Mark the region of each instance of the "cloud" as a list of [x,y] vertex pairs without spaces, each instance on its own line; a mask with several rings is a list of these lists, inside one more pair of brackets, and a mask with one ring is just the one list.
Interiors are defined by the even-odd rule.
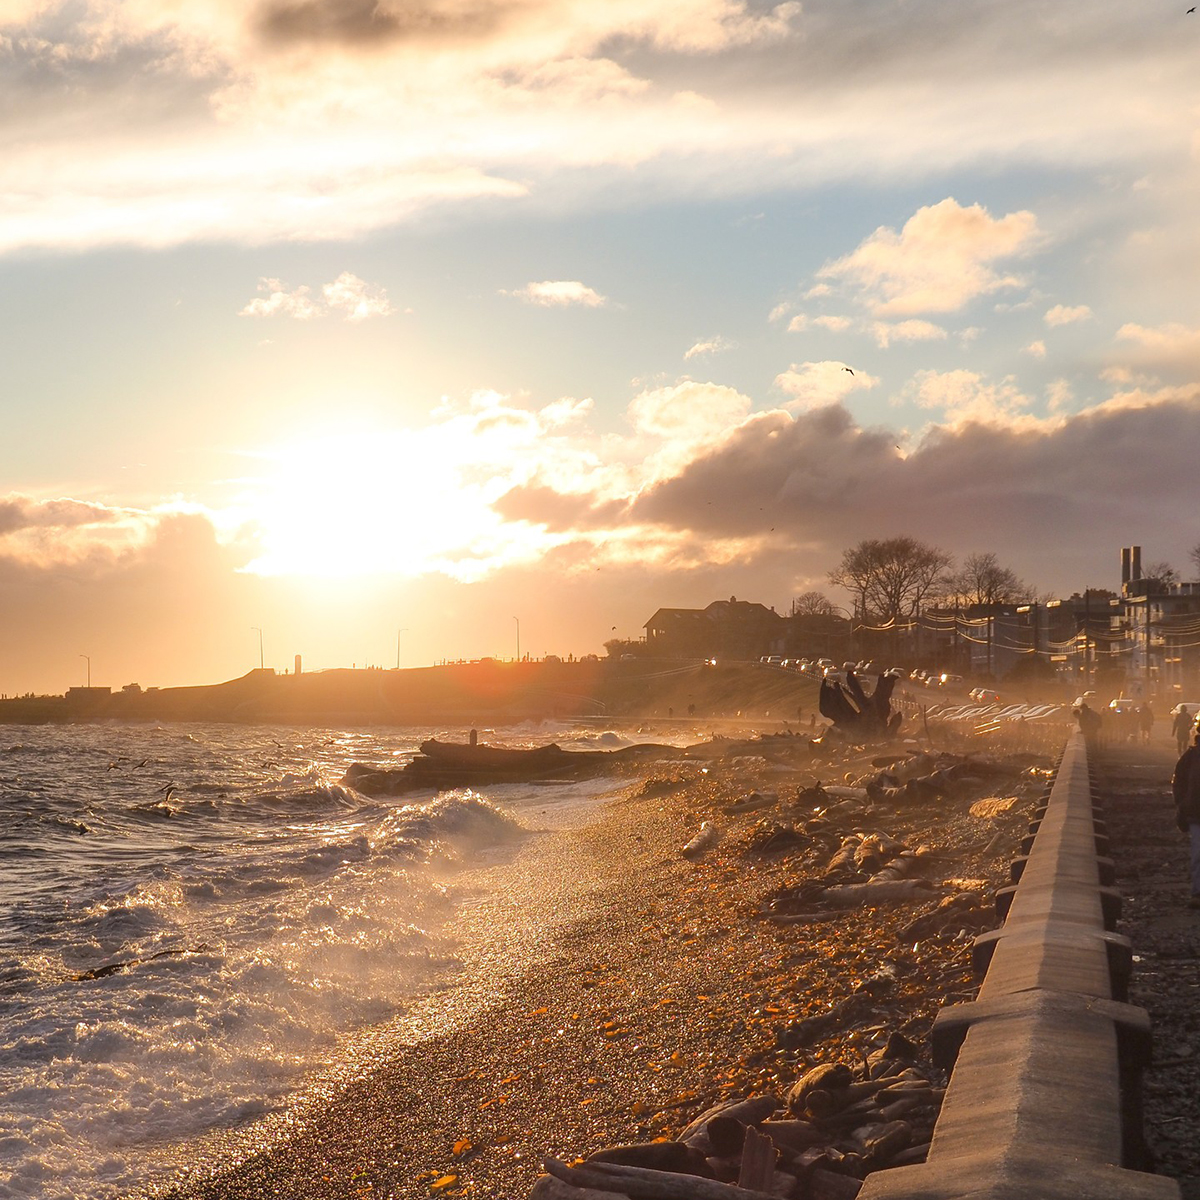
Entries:
[[1046,324],[1053,327],[1089,320],[1093,315],[1090,307],[1086,305],[1070,307],[1059,304],[1049,309],[1044,316]]
[[600,307],[609,303],[607,298],[579,281],[547,281],[531,282],[522,288],[510,291],[501,289],[501,294],[513,296],[542,307]]
[[192,510],[190,506],[175,504],[150,508],[122,507],[71,498],[43,498],[12,492],[0,500],[0,563],[15,564],[32,571],[48,571],[69,568],[94,574],[109,570],[138,553],[155,537],[160,525]]
[[812,319],[811,323],[832,332],[844,332],[852,326],[853,322],[850,318],[839,315],[822,315]]
[[345,313],[345,319],[356,322],[375,316],[388,316],[396,310],[391,306],[384,288],[370,285],[350,272],[343,272],[333,283],[325,284],[321,290],[329,308]]
[[911,342],[915,341],[942,340],[948,336],[945,329],[931,322],[917,319],[910,319],[894,323],[876,322],[871,323],[871,331],[878,345],[882,348],[886,348],[894,341]]
[[101,526],[119,522],[128,515],[127,511],[97,503],[81,501],[68,498],[40,499],[17,493],[11,493],[0,499],[0,539],[25,531],[51,529],[60,532],[86,526]]
[[878,316],[900,316],[960,310],[977,297],[1021,284],[1016,276],[997,273],[993,264],[1029,252],[1038,240],[1037,220],[1030,211],[1018,211],[997,219],[979,204],[963,207],[951,197],[917,211],[899,232],[881,226],[851,253],[820,268],[817,276],[855,286],[860,301]]
[[855,372],[844,363],[826,360],[792,365],[775,379],[775,386],[793,398],[785,407],[796,410],[811,409],[840,402],[853,391],[874,387],[880,381],[864,372]]
[[322,308],[311,299],[311,289],[306,285],[290,290],[278,278],[262,278],[257,289],[264,294],[251,300],[239,311],[238,315],[261,318],[281,315],[300,320],[310,320],[322,314]]
[[965,425],[1008,426],[1027,424],[1031,419],[1026,411],[1032,406],[1032,399],[1020,391],[1013,377],[1007,377],[998,383],[988,382],[977,373],[965,370],[942,372],[926,370],[918,372],[902,392],[903,397],[921,408],[936,411],[938,424],[944,428],[955,429]]
[[732,46],[785,37],[802,6],[795,2],[780,3],[765,12],[752,12],[749,5],[732,0],[687,0],[673,4],[655,0],[638,6],[625,0],[610,0],[590,11],[584,6],[568,13],[549,0],[322,0],[272,0],[256,15],[256,33],[274,43],[334,44],[353,48],[398,45],[445,48],[549,38],[556,26],[565,26],[562,37],[575,36],[588,48],[605,37],[621,36],[680,53],[710,53]]
[[321,300],[314,299],[310,288],[306,284],[290,290],[280,279],[262,278],[258,290],[264,294],[250,300],[237,315],[260,318],[284,316],[299,320],[310,320],[332,313],[341,313],[345,320],[356,322],[375,316],[387,316],[395,311],[382,287],[371,285],[350,272],[343,272],[336,280],[321,287]]
[[706,356],[736,348],[737,343],[720,336],[696,342],[684,354],[685,360],[700,356]]
[[1032,357],[1039,359],[1045,359],[1047,351],[1043,340],[1036,340],[1025,346],[1025,352]]
[[828,314],[811,317],[806,314],[797,314],[789,322],[787,328],[789,332],[803,332],[812,327],[819,327],[833,333],[847,332],[854,324],[852,319],[843,315]]
[[[933,425],[912,449],[902,453],[894,430],[862,428],[840,404],[795,414],[755,413],[727,431],[720,444],[682,464],[676,473],[632,494],[625,519],[651,540],[656,534],[689,532],[697,546],[712,537],[739,548],[747,574],[779,557],[781,535],[793,544],[796,570],[828,571],[846,544],[885,532],[908,532],[962,554],[985,544],[1007,557],[1019,557],[1024,570],[1043,587],[1079,587],[1082,572],[1094,569],[1101,530],[1116,548],[1140,529],[1153,528],[1165,544],[1191,545],[1195,529],[1188,509],[1176,500],[1189,489],[1200,441],[1200,389],[1193,387],[1137,408],[1104,406],[1053,422],[975,421]],[[990,392],[993,405],[1006,410],[1023,403],[1006,382],[993,386],[976,378],[928,380],[926,391],[956,396],[959,412]]]
[[1135,364],[1145,369],[1171,370],[1175,369],[1200,370],[1200,329],[1177,323],[1170,323],[1156,327],[1149,327],[1134,323],[1126,323],[1117,330],[1117,338],[1132,343],[1137,347],[1129,355]]
[[0,172],[7,201],[0,253],[41,245],[78,251],[98,246],[348,239],[416,219],[431,208],[527,200],[553,208],[586,194],[697,199],[771,188],[912,184],[984,163],[1155,180],[1155,228],[1184,228],[1165,209],[1191,216],[1178,147],[1191,141],[1191,114],[1177,99],[1187,92],[1194,66],[1185,44],[1165,46],[1128,7],[1093,7],[1086,40],[1068,22],[1042,21],[1036,47],[1024,40],[1026,5],[948,15],[928,0],[905,4],[903,20],[862,22],[822,7],[729,0],[620,0],[565,4],[547,0],[201,0],[82,0],[72,5],[7,0],[0,120],[7,150]]

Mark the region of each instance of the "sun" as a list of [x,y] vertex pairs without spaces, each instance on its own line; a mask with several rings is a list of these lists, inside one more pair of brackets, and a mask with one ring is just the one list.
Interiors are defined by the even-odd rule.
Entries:
[[263,576],[301,576],[336,579],[383,575],[412,578],[438,571],[462,579],[479,578],[506,564],[538,557],[547,535],[538,525],[504,520],[492,503],[513,485],[512,472],[502,458],[488,463],[487,447],[481,439],[456,440],[446,427],[432,426],[424,430],[370,430],[338,433],[281,446],[256,456],[268,466],[253,486],[252,522],[258,533],[259,552],[245,570]]

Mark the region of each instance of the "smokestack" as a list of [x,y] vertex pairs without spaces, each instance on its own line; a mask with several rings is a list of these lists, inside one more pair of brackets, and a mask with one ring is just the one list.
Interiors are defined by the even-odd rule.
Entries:
[[1121,549],[1121,581],[1123,585],[1128,584],[1131,577],[1130,573],[1131,569],[1131,553],[1130,548],[1126,547]]
[[1132,580],[1136,581],[1142,579],[1141,550],[1141,546],[1135,546],[1131,548],[1132,553],[1131,560],[1131,568]]
[[296,654],[295,657],[294,671],[297,676],[301,675],[302,665],[301,654]]

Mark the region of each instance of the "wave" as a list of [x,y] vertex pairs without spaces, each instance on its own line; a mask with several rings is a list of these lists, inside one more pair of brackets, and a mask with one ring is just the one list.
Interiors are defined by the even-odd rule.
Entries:
[[465,789],[442,793],[429,802],[406,805],[388,815],[377,827],[371,839],[373,852],[427,861],[437,858],[453,861],[480,850],[512,845],[528,835],[527,829],[474,791]]

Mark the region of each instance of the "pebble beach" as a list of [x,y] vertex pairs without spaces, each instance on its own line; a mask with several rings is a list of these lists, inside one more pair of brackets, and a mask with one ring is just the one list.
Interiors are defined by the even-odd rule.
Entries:
[[[861,1062],[894,1033],[922,1046],[939,1005],[971,996],[970,940],[994,923],[989,895],[1005,878],[1029,812],[1052,764],[1043,752],[1019,747],[946,748],[938,762],[958,764],[961,783],[915,802],[860,798],[861,781],[880,775],[879,748],[808,749],[808,738],[764,739],[764,754],[738,752],[709,763],[670,765],[624,783],[592,822],[532,838],[511,859],[454,882],[462,890],[478,884],[479,903],[464,905],[456,929],[458,964],[435,993],[417,1002],[397,1021],[348,1047],[336,1067],[316,1079],[286,1112],[248,1130],[210,1138],[155,1196],[170,1198],[528,1196],[547,1156],[569,1161],[607,1146],[671,1138],[707,1107],[739,1096],[785,1093],[808,1069],[827,1061]],[[871,834],[921,856],[922,889],[901,902],[834,908],[811,900],[816,886],[831,883],[830,860],[847,839]],[[681,853],[707,821],[716,843],[694,857]],[[913,757],[921,747],[897,745],[895,758]],[[816,794],[820,781],[846,796]]]

